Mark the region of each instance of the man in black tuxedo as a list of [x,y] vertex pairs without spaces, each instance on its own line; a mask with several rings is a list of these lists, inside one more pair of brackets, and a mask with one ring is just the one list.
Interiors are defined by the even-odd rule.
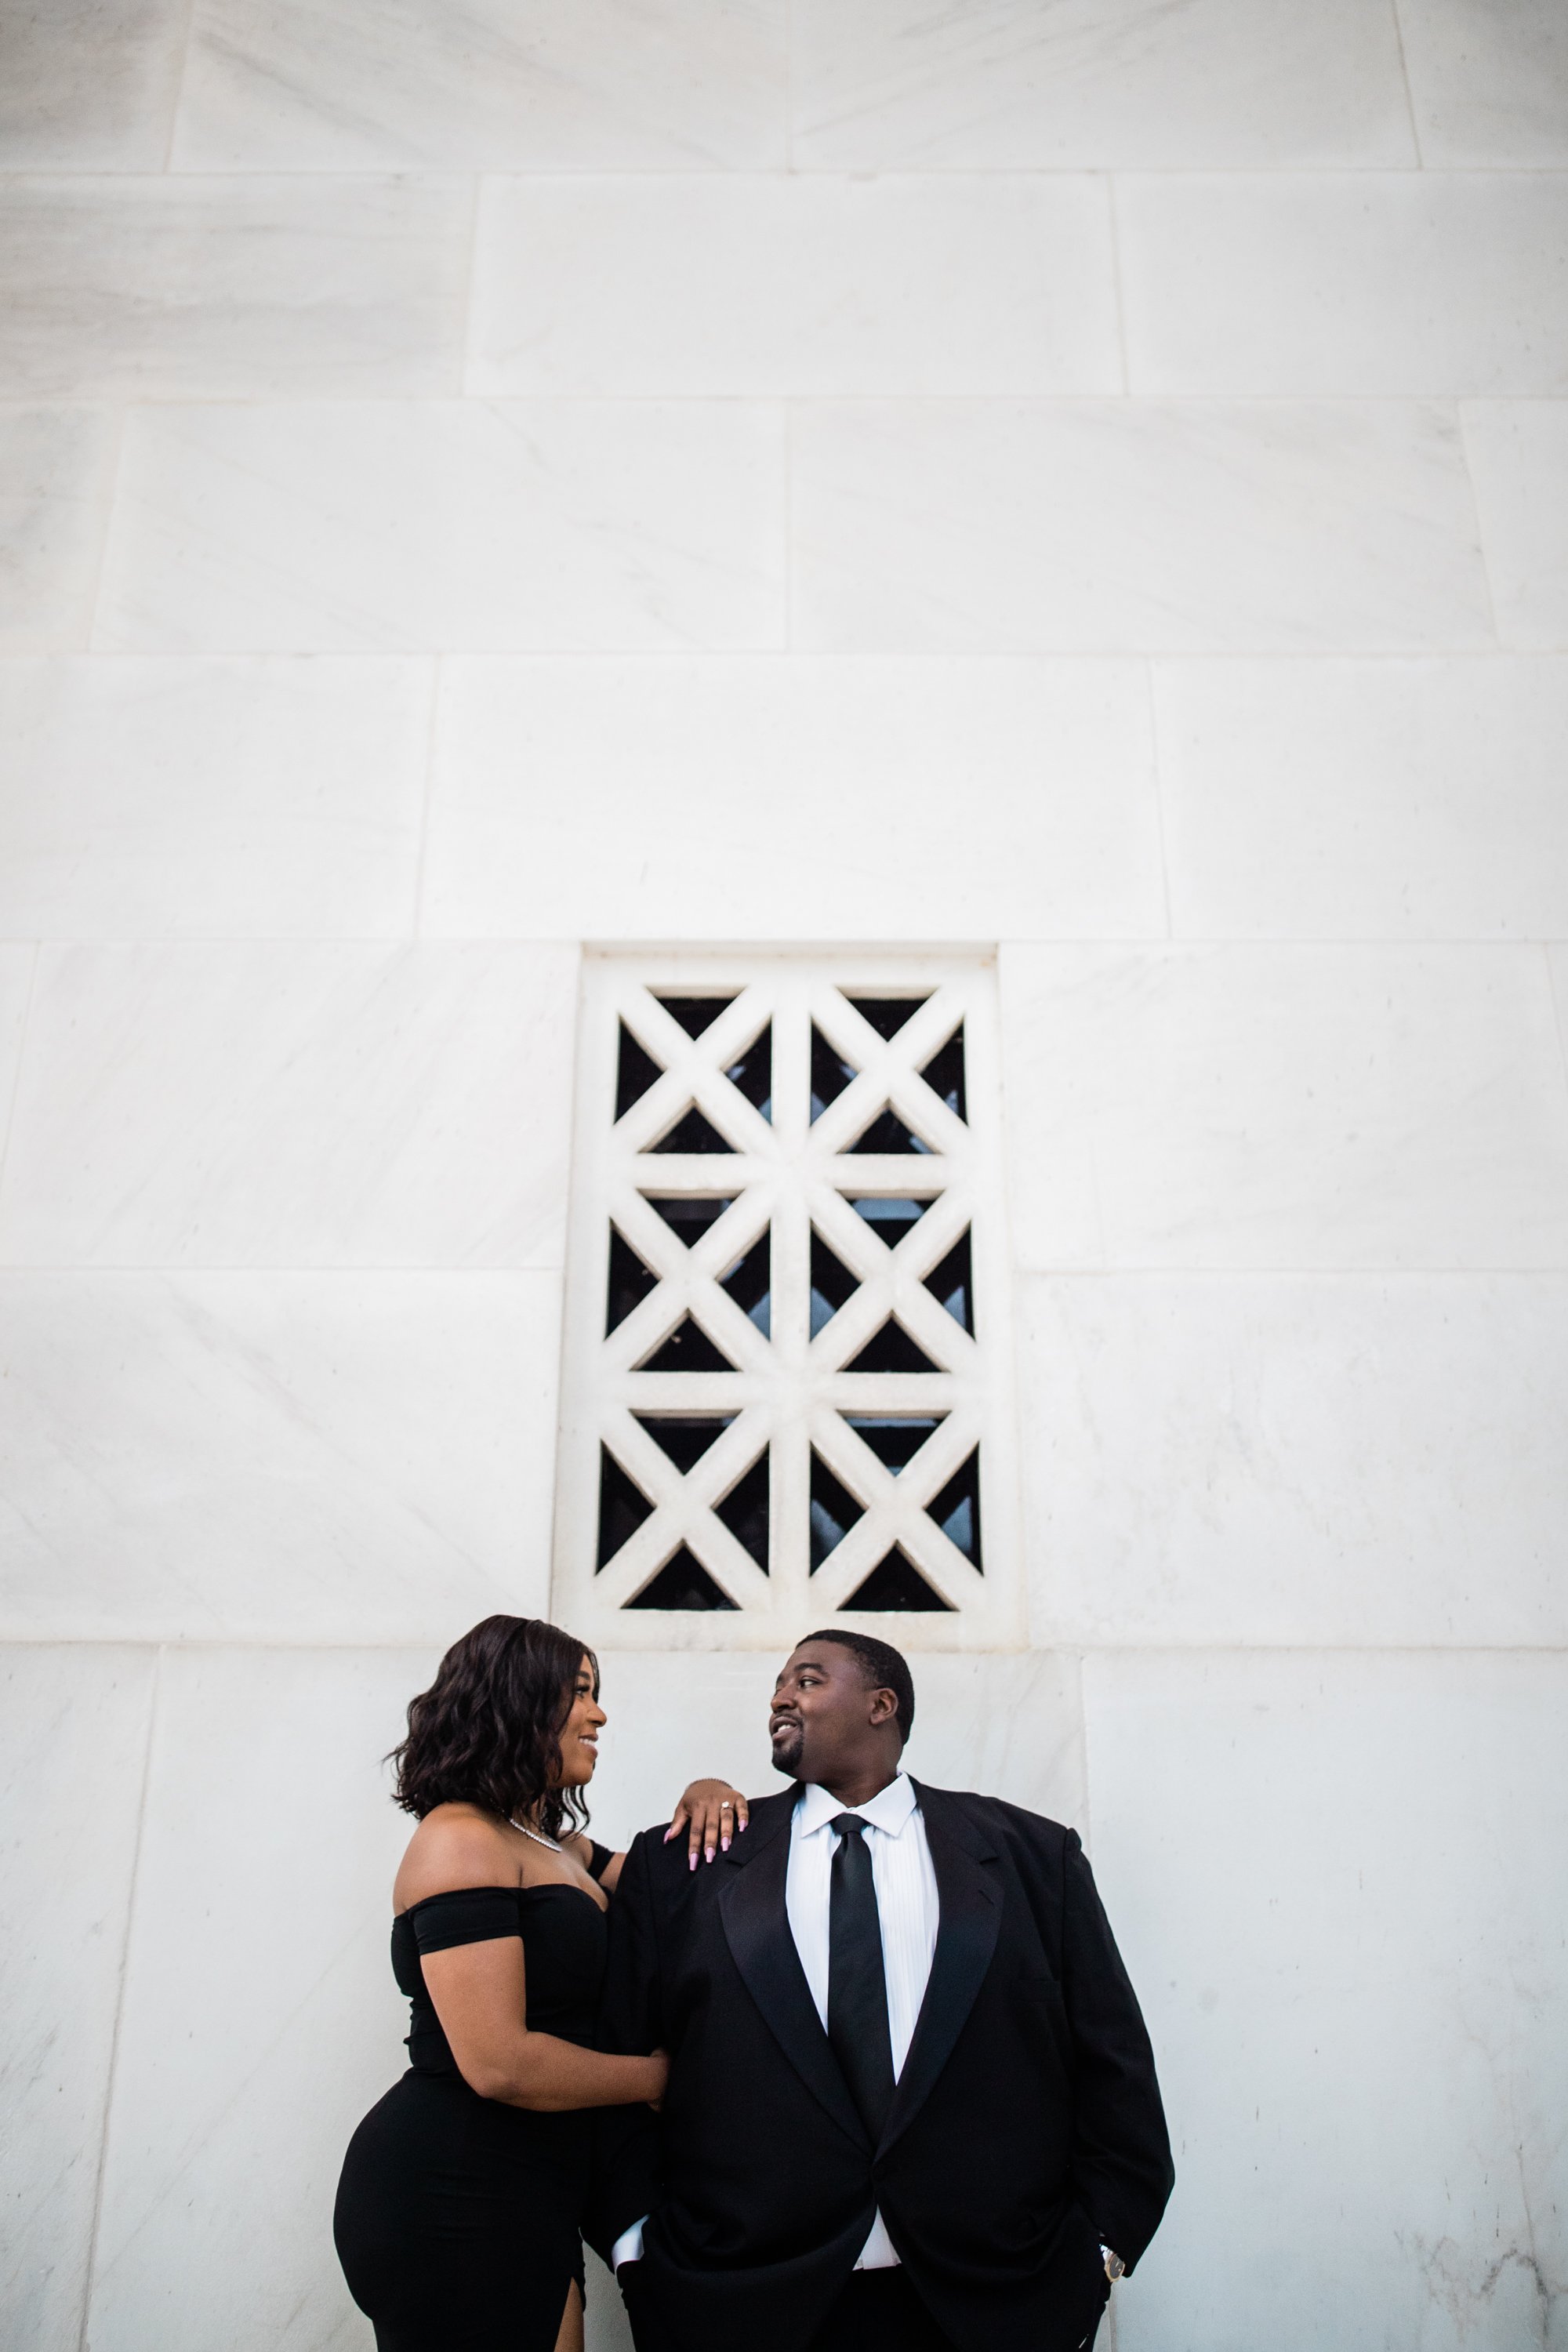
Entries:
[[799,1643],[778,1677],[770,1717],[773,1764],[797,1785],[757,1802],[715,1869],[689,1870],[685,1847],[645,1832],[630,1847],[612,1908],[606,2046],[671,2053],[658,2178],[623,2168],[613,2254],[640,2352],[1070,2352],[1091,2342],[1114,2275],[1131,2268],[1157,2228],[1173,2176],[1149,2038],[1074,1832],[989,1797],[925,1788],[900,1769],[915,1705],[908,1664],[893,1648],[857,1633],[831,1632]]

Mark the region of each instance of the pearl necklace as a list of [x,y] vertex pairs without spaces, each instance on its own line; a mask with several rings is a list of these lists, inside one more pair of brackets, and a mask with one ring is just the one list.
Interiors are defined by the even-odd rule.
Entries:
[[544,1846],[552,1853],[561,1853],[563,1848],[558,1843],[511,1817],[508,1817],[510,1825],[525,1836]]

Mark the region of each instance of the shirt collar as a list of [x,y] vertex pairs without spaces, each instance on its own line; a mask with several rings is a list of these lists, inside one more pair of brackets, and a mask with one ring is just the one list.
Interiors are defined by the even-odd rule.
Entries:
[[867,1802],[859,1807],[845,1807],[822,1784],[805,1783],[796,1809],[796,1833],[805,1837],[827,1825],[840,1811],[852,1811],[889,1837],[898,1836],[919,1806],[914,1788],[907,1774],[902,1772]]

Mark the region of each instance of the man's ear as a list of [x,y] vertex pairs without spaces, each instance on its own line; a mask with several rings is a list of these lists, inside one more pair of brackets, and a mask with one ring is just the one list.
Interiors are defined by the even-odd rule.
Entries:
[[879,1727],[896,1717],[898,1711],[897,1695],[884,1686],[873,1692],[869,1721],[874,1726]]

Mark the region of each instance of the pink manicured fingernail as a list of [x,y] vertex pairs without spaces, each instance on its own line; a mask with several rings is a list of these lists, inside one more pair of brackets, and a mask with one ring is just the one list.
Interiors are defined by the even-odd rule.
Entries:
[[689,1858],[689,1867],[691,1872],[696,1870],[698,1858],[696,1853],[692,1852]]
[[721,1852],[729,1852],[731,1841],[727,1835],[721,1840]]

